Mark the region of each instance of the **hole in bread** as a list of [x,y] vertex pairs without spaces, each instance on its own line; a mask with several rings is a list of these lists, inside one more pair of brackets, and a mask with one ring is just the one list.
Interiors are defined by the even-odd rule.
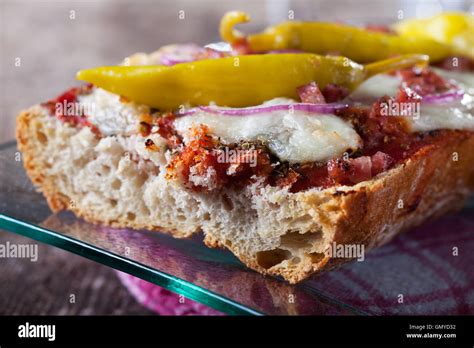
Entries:
[[308,249],[312,248],[315,243],[322,238],[322,231],[313,232],[309,232],[302,234],[296,231],[294,232],[289,232],[284,235],[280,237],[280,246],[285,249],[296,250],[304,249]]
[[257,262],[262,268],[268,269],[290,258],[292,254],[288,250],[278,249],[257,252]]
[[143,205],[140,209],[142,215],[148,216],[151,215],[151,212],[147,206]]
[[111,169],[111,167],[107,165],[102,165],[102,173],[106,175],[108,175],[110,173]]
[[144,171],[143,173],[139,173],[141,174],[135,178],[133,182],[135,186],[136,189],[138,189],[142,187],[148,178],[148,176]]
[[127,212],[126,217],[126,219],[131,221],[135,220],[136,216],[135,214],[131,212]]
[[313,252],[315,253],[310,253],[306,254],[310,259],[312,263],[318,263],[323,260],[324,256],[325,256],[324,253]]
[[269,202],[267,203],[269,208],[275,210],[277,210],[281,208],[281,205],[273,202]]
[[203,220],[208,221],[210,221],[211,217],[209,212],[206,212],[203,216]]
[[112,207],[115,207],[117,204],[118,203],[117,200],[113,199],[111,199],[110,198],[109,203]]
[[112,189],[116,190],[120,189],[120,188],[122,184],[122,183],[119,179],[115,179],[111,184]]
[[83,157],[81,157],[72,161],[75,167],[83,168],[88,162],[87,158]]
[[43,132],[41,128],[36,130],[36,136],[38,140],[41,144],[46,144],[47,142],[47,137]]
[[40,174],[38,175],[35,177],[34,177],[33,181],[34,179],[34,183],[38,184],[42,184],[44,181],[44,176]]
[[293,264],[297,264],[301,262],[301,258],[297,256],[295,257],[291,260]]
[[227,194],[224,194],[222,197],[223,208],[228,211],[230,211],[234,209],[234,205],[233,203]]
[[336,212],[341,210],[340,206],[335,204],[328,204],[324,205],[324,210],[328,212]]
[[294,229],[298,228],[300,226],[304,226],[310,224],[311,224],[314,219],[311,215],[307,214],[301,216],[294,218],[296,217],[288,217],[284,219],[284,222],[288,224]]

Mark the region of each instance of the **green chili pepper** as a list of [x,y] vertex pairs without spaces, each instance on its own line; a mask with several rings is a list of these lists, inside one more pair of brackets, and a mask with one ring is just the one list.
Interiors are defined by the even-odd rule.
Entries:
[[199,61],[168,66],[123,66],[101,67],[81,71],[76,75],[78,79],[87,81],[106,90],[126,97],[134,101],[164,110],[172,110],[184,105],[192,106],[207,105],[212,102],[222,106],[239,107],[257,105],[267,100],[277,97],[298,98],[296,88],[314,81],[322,88],[329,84],[336,84],[352,90],[369,77],[379,73],[420,64],[427,64],[428,56],[418,55],[402,56],[366,65],[360,65],[344,57],[321,56],[313,54],[266,54],[264,55],[248,55]]
[[453,54],[450,46],[438,42],[426,37],[414,36],[401,36],[389,33],[375,32],[352,26],[334,23],[307,22],[289,21],[267,28],[264,32],[246,36],[233,28],[237,24],[249,21],[249,16],[243,12],[234,11],[226,14],[221,21],[220,28],[221,38],[233,45],[245,45],[253,52],[263,52],[284,49],[297,49],[307,52],[322,54],[336,54],[347,57],[359,63],[366,63],[384,59],[403,54],[425,54],[429,56],[431,61],[437,61]]

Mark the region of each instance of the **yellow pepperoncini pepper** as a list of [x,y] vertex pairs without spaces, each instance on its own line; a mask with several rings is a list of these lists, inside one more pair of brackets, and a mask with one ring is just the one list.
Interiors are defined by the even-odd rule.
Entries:
[[444,44],[449,45],[453,48],[454,53],[474,59],[474,16],[467,13],[455,12],[443,13],[433,17],[424,19],[410,19],[402,21],[392,26],[396,32],[405,37],[416,37],[434,40]]
[[87,81],[110,92],[124,96],[134,101],[164,110],[174,110],[183,105],[195,106],[208,104],[214,102],[218,105],[234,107],[242,107],[256,105],[276,97],[298,98],[296,88],[314,81],[322,88],[331,83],[346,87],[351,91],[369,77],[379,73],[411,66],[417,64],[426,65],[428,56],[418,55],[402,56],[366,65],[357,64],[345,57],[323,56],[312,54],[265,54],[263,55],[248,55],[198,61],[167,66],[118,66],[94,68],[80,71],[77,75],[78,79]]
[[431,61],[438,61],[452,54],[451,47],[428,38],[420,37],[401,36],[388,33],[376,32],[352,26],[334,23],[307,22],[289,21],[268,28],[263,32],[246,36],[233,28],[236,24],[248,22],[250,17],[242,11],[233,11],[225,14],[221,21],[220,28],[221,37],[232,45],[236,45],[245,41],[252,52],[262,52],[283,49],[298,49],[308,52],[320,54],[336,53],[341,56],[345,56],[359,63],[366,63],[384,59],[402,54],[428,54]]

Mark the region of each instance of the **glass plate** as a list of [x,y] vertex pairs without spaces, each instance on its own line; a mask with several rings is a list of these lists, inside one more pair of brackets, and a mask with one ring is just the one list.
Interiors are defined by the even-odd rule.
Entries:
[[[460,249],[469,250],[473,233],[472,204],[458,214],[439,220],[428,228],[423,228],[397,238],[394,242],[373,252],[362,262],[356,262],[297,285],[290,285],[277,278],[265,277],[248,269],[228,251],[208,248],[202,243],[202,235],[185,240],[178,240],[161,233],[112,228],[87,223],[68,212],[51,213],[43,196],[36,191],[26,175],[14,141],[0,146],[0,228],[71,252],[143,279],[229,314],[274,315],[303,314],[333,315],[396,314],[457,314],[456,307],[438,306],[435,310],[423,305],[410,306],[397,304],[398,293],[402,293],[413,298],[420,295],[410,293],[414,288],[423,291],[437,290],[428,277],[411,277],[412,263],[404,258],[406,252],[398,252],[397,244],[417,244],[421,252],[432,249],[437,240],[432,228],[441,229],[440,235],[445,235],[444,230],[454,224],[460,238],[454,241]],[[463,263],[453,266],[460,275],[444,280],[443,286],[449,287],[463,279]],[[457,302],[460,290],[447,295],[448,299]],[[433,271],[428,263],[416,272]],[[430,239],[424,238],[428,232]],[[471,256],[470,264],[474,263]]]

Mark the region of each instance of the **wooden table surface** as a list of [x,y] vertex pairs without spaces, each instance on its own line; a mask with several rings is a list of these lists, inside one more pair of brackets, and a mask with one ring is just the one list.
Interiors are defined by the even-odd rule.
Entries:
[[29,259],[21,258],[5,258],[0,260],[0,315],[149,315],[154,313],[137,303],[120,282],[114,270],[110,268],[57,248],[39,243],[30,239],[8,232],[0,231],[0,244],[38,244],[38,260],[34,262]]

